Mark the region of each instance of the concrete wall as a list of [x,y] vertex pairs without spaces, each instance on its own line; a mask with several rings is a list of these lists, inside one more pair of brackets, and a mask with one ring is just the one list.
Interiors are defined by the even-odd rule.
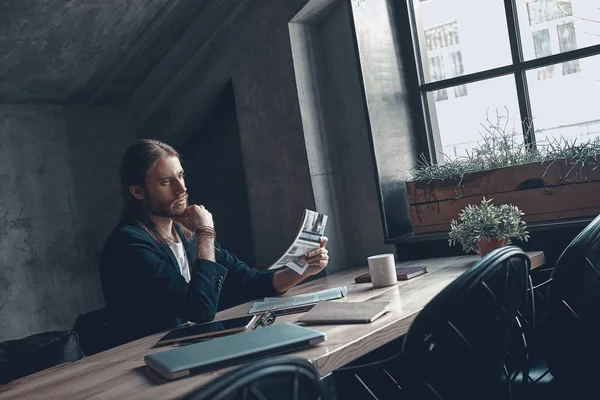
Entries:
[[217,239],[221,245],[233,254],[250,265],[256,264],[252,240],[249,211],[239,133],[237,123],[235,103],[232,84],[226,86],[223,92],[207,110],[206,117],[197,127],[188,141],[180,150],[183,154],[185,172],[190,204],[202,204],[211,212],[216,223]]
[[348,2],[330,2],[327,15],[313,14],[313,18],[305,16],[298,18],[301,22],[290,24],[290,35],[302,118],[312,184],[317,208],[332,217],[328,230],[330,241],[330,250],[335,256],[332,260],[329,273],[351,266],[365,265],[367,256],[383,252],[394,252],[394,247],[385,245],[374,178],[374,169],[370,148],[367,123],[355,49]]
[[[368,137],[357,74],[347,8],[336,9],[327,22],[320,12],[315,33],[323,49],[320,53],[333,53],[320,66],[320,73],[336,78],[324,91],[330,91],[331,101],[340,101],[339,107],[329,109],[333,116],[328,126],[321,131],[308,132],[299,96],[302,87],[298,85],[289,24],[308,2],[304,0],[286,1],[263,0],[255,2],[218,41],[211,52],[154,116],[139,131],[139,135],[155,137],[177,145],[193,132],[193,122],[210,101],[231,80],[233,84],[247,189],[256,264],[259,268],[268,266],[282,254],[296,234],[303,210],[307,208],[332,214],[326,234],[331,237],[331,272],[346,267],[366,264],[366,255],[381,251],[393,251],[393,247],[384,246],[375,182],[370,162]],[[315,7],[331,11],[333,6],[344,2],[313,0]],[[316,160],[327,159],[333,154],[337,154],[333,164],[327,166]],[[321,144],[330,145],[325,154]],[[304,20],[314,21],[309,14]]]
[[273,263],[290,245],[297,232],[304,209],[316,209],[297,94],[288,25],[297,10],[298,1],[290,2],[262,1],[260,6],[243,16],[233,32],[240,40],[239,56],[234,62],[233,79],[251,217],[253,242],[258,266],[263,267]]
[[98,273],[98,259],[105,239],[117,220],[121,205],[118,181],[118,166],[123,150],[133,139],[133,131],[129,118],[117,109],[50,106],[18,106],[0,105],[0,341],[24,336],[41,331],[71,328],[78,314],[100,308],[104,303]]
[[[4,104],[26,103],[47,104],[88,104],[98,88],[104,86],[103,91],[124,94],[130,91],[138,76],[144,76],[146,72],[141,67],[133,68],[135,63],[131,56],[145,55],[150,60],[154,54],[160,54],[169,43],[170,33],[157,15],[166,11],[174,1],[164,0],[140,1],[70,1],[37,0],[31,1],[2,2],[0,16],[0,102]],[[162,34],[162,42],[157,43],[150,51],[144,50],[139,38],[149,28],[154,28]],[[112,81],[112,85],[106,88],[107,78],[111,75],[118,75],[122,72],[127,73],[130,79],[129,85],[118,79]],[[185,26],[186,17],[180,17],[178,23]]]

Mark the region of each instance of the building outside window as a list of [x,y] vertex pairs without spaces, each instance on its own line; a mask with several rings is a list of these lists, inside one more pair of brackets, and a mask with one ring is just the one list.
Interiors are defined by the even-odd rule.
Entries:
[[[572,9],[570,1],[544,0],[535,0],[525,2],[529,25],[532,30],[536,58],[538,58],[577,49],[577,42],[575,26]],[[570,60],[562,63],[561,67],[562,75],[566,75],[574,73],[580,72],[579,64],[579,60]],[[554,64],[538,70],[538,79],[541,80],[554,77]]]
[[[445,79],[447,77],[455,77],[463,74],[464,72],[459,40],[458,27],[456,21],[425,29],[425,36],[431,81],[437,81]],[[448,92],[445,88],[434,92],[434,97],[435,101],[448,100]],[[467,94],[466,87],[461,85],[452,91],[454,97],[461,97]]]
[[[433,151],[440,163],[446,158],[464,155],[480,141],[486,119],[493,124],[499,123],[514,131],[516,141],[530,140],[541,146],[547,145],[547,140],[563,138],[579,141],[600,141],[600,28],[600,0],[488,0],[484,1],[462,0],[409,0],[413,29],[421,91],[429,124],[430,143],[439,143]],[[526,119],[533,121],[533,130],[525,138],[522,121]],[[506,6],[514,8],[515,18],[507,16]]]

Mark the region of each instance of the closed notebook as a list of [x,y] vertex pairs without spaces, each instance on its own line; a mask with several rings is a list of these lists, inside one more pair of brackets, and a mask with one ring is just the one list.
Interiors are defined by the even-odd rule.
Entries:
[[387,312],[390,302],[373,301],[359,302],[334,302],[331,301],[318,303],[308,312],[298,319],[299,322],[303,322],[308,325],[325,324],[367,323],[372,322]]
[[[399,281],[403,280],[407,280],[420,275],[424,274],[428,271],[425,266],[417,266],[413,267],[396,267],[397,278]],[[355,277],[355,283],[367,283],[371,282],[371,277],[369,273],[368,273]]]

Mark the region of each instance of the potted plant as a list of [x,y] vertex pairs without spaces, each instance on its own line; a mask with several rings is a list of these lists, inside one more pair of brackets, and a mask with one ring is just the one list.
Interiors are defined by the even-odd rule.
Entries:
[[517,206],[510,204],[503,204],[499,206],[492,204],[492,199],[487,200],[484,198],[480,205],[469,204],[459,213],[459,221],[451,220],[451,229],[449,233],[449,242],[451,246],[459,243],[466,253],[473,251],[483,256],[495,249],[511,243],[511,239],[526,241],[530,238],[526,223],[521,217],[525,214]]

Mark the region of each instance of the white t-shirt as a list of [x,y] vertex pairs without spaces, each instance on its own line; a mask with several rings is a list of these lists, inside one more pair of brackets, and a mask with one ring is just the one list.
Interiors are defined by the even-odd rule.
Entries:
[[169,241],[167,242],[179,264],[180,272],[188,284],[191,279],[189,264],[186,254],[185,250],[181,241],[177,243],[171,242]]

